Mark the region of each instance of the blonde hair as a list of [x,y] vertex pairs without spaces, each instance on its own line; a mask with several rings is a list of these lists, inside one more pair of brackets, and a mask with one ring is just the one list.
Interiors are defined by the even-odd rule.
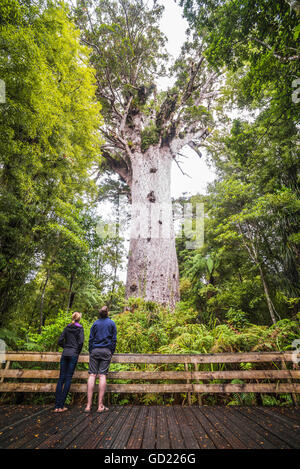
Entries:
[[82,314],[78,312],[74,312],[72,315],[72,323],[74,324],[75,322],[79,322],[82,316]]

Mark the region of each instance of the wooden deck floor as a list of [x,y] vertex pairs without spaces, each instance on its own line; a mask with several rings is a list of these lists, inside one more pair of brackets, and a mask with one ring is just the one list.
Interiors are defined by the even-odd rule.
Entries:
[[153,406],[148,407],[138,406],[113,406],[104,414],[98,414],[94,411],[90,414],[85,414],[82,407],[75,407],[62,414],[53,413],[53,409],[45,406],[0,406],[0,449],[33,448],[70,448],[93,449],[101,448],[112,449],[227,449],[255,449],[259,448],[272,449],[300,448],[300,408],[235,407],[183,407],[177,406],[169,407]]

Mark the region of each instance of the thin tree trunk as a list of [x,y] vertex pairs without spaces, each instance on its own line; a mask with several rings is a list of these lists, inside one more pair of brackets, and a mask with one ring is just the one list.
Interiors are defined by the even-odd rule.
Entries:
[[277,323],[276,322],[276,318],[274,312],[274,308],[270,297],[268,288],[263,271],[259,263],[258,262],[258,266],[261,278],[263,285],[265,296],[267,301],[268,307],[273,324]]
[[247,250],[250,256],[251,260],[255,263],[259,270],[267,303],[271,319],[274,325],[276,323],[276,319],[275,314],[276,312],[273,304],[270,297],[268,286],[266,282],[264,273],[258,258],[258,255],[257,250],[253,241],[253,240],[248,239],[249,244],[250,242],[251,250],[250,248],[247,244],[243,233],[240,224],[238,224],[240,234],[242,235],[243,243]]
[[118,253],[119,233],[119,206],[117,209],[117,218],[116,223],[117,229],[115,243],[114,264],[113,279],[111,292],[110,297],[108,304],[108,308],[110,309],[113,300],[113,296],[115,289],[117,277],[118,265],[117,261],[118,259]]
[[42,327],[44,323],[43,310],[44,301],[45,293],[46,289],[50,274],[50,270],[48,269],[47,271],[46,280],[45,280],[41,296],[40,311],[40,317],[39,334],[41,331]]
[[132,160],[132,180],[131,193],[132,197],[131,232],[126,288],[126,296],[142,297],[145,299],[174,307],[179,298],[179,275],[174,232],[172,206],[170,187],[172,157],[168,151],[152,147],[143,154],[136,154]]
[[74,299],[75,293],[72,293],[72,288],[74,280],[74,274],[71,274],[70,281],[70,283],[68,295],[68,302],[67,311],[66,310],[67,314],[72,306],[72,304]]

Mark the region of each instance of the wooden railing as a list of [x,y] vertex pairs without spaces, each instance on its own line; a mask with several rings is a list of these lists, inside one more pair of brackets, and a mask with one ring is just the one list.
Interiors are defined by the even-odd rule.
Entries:
[[[300,393],[300,369],[293,361],[292,352],[252,352],[250,353],[231,353],[197,354],[190,355],[182,354],[167,355],[161,354],[115,354],[112,359],[112,363],[155,365],[158,369],[149,371],[110,371],[108,375],[108,382],[107,391],[114,393],[188,393],[189,399],[192,393],[292,393],[294,403],[298,402],[295,395]],[[61,353],[49,352],[42,353],[30,352],[7,352],[5,368],[0,370],[0,392],[54,392],[59,374],[58,363],[55,369],[41,369],[43,364],[54,364],[60,361]],[[75,370],[70,391],[75,392],[86,392],[87,388],[86,383],[88,376],[88,370]],[[184,364],[184,370],[168,371],[159,369],[164,366]],[[222,368],[227,367],[239,369],[227,369],[208,371],[204,369],[213,364],[223,364]],[[90,357],[86,354],[81,354],[77,363],[88,363]],[[252,363],[252,369],[241,370],[240,363]],[[116,380],[129,380],[129,383],[112,383]],[[235,379],[243,380],[243,383],[230,383]],[[53,382],[44,382],[51,379]],[[32,369],[38,366],[40,369]]]

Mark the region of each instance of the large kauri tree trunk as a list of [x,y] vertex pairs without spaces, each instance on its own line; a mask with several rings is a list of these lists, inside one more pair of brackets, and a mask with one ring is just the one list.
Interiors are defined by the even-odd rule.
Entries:
[[144,298],[174,307],[179,298],[179,278],[178,265],[176,253],[170,187],[171,167],[173,158],[168,149],[164,148],[151,147],[144,153],[135,154],[132,158],[132,178],[131,193],[132,197],[131,226],[131,233],[126,288],[126,296],[136,296]]
[[126,288],[126,297],[137,296],[173,307],[179,299],[179,277],[175,245],[170,188],[171,166],[184,146],[188,145],[201,157],[199,147],[212,130],[213,118],[211,111],[212,101],[217,94],[216,83],[218,73],[210,68],[203,55],[204,45],[197,35],[185,43],[178,58],[169,71],[175,82],[165,91],[159,91],[157,78],[165,76],[167,57],[165,49],[165,36],[159,31],[159,23],[164,6],[137,0],[124,1],[120,0],[91,0],[87,2],[80,2],[77,11],[79,25],[83,32],[81,40],[92,49],[91,61],[96,71],[97,95],[101,103],[105,125],[100,129],[104,140],[101,149],[104,166],[110,171],[115,171],[131,190],[132,214],[132,227]]

